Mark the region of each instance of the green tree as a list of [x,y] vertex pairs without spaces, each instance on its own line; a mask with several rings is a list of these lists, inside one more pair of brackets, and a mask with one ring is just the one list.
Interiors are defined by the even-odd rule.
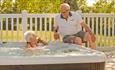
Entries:
[[23,9],[24,10],[27,10],[28,13],[58,13],[59,11],[59,7],[61,3],[65,2],[70,4],[71,8],[73,11],[80,10],[84,13],[92,12],[97,13],[115,13],[115,1],[113,0],[96,0],[96,3],[92,6],[91,7],[87,6],[86,0],[14,0],[17,2],[12,2],[12,0],[3,0],[3,2],[0,2],[0,13],[21,13]]
[[23,10],[27,10],[29,14],[30,13],[55,13],[59,12],[58,8],[60,4],[60,0],[19,0],[15,1],[17,2],[17,7],[19,12],[21,12]]
[[67,3],[71,6],[71,10],[74,11],[79,10],[78,4],[77,4],[76,0],[62,0],[62,3]]
[[87,5],[87,4],[86,0],[76,0],[79,8],[83,13],[91,11],[90,10],[90,9]]
[[3,0],[3,2],[0,2],[0,13],[12,13],[13,12],[12,5],[13,7],[13,3],[12,0]]
[[91,10],[92,12],[99,13],[115,13],[115,1],[113,0],[110,2],[109,2],[102,0],[98,0],[100,1],[96,2],[96,5],[95,3]]

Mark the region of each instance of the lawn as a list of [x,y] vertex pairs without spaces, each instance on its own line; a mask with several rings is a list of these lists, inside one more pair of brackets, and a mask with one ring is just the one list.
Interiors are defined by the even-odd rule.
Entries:
[[[23,39],[23,31],[17,31],[19,32],[15,31],[7,31],[9,32],[4,31],[0,31],[0,40],[5,41],[10,41],[8,42],[13,41],[18,41],[16,40],[21,41],[23,41],[24,37]],[[41,31],[37,31],[36,33],[38,36],[39,37],[42,39],[48,40],[47,41],[50,39],[50,32],[48,30],[47,32],[43,31],[39,32]],[[52,34],[51,33],[52,40],[54,40],[53,37],[53,32],[51,32]],[[46,37],[45,35],[46,33]],[[47,39],[45,39],[45,38],[46,38]]]

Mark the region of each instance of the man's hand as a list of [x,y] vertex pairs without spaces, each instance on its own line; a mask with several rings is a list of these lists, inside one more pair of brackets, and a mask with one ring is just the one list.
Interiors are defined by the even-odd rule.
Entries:
[[86,29],[84,30],[89,33],[91,36],[92,42],[95,42],[96,41],[96,37],[95,36],[91,30],[90,27],[87,26],[83,20],[81,23],[81,26]]
[[88,29],[87,31],[87,33],[88,31],[91,36],[92,42],[95,42],[96,40],[96,38],[94,34],[91,30],[92,29]]
[[97,41],[96,40],[96,38],[94,34],[91,35],[92,41],[93,42]]
[[96,38],[94,34],[91,30],[92,29],[88,29],[86,32],[90,32],[89,33],[91,36],[92,42],[95,42],[96,40]]
[[54,39],[56,40],[60,39],[60,37],[58,33],[56,32],[54,32]]

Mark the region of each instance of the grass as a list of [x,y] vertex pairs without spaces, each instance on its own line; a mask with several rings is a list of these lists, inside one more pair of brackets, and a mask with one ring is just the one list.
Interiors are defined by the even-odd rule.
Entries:
[[[20,41],[23,41],[24,40],[23,36],[23,32],[22,31],[16,32],[18,31],[12,31],[14,32],[10,31],[10,29],[8,32],[4,31],[0,31],[0,40],[5,41],[9,40],[7,41],[11,42],[9,41],[18,41],[16,40]],[[112,41],[113,38],[112,37],[107,37],[106,35],[106,39],[104,42],[104,36],[100,37],[100,36],[99,34],[97,38],[98,42],[98,46],[113,46],[114,45],[115,47],[115,41]],[[50,37],[50,33],[48,30],[47,32],[41,31],[43,32],[37,31],[36,33],[38,36],[39,37],[44,40],[47,41],[49,41]],[[51,32],[52,41],[53,40],[54,40],[53,36],[53,32]],[[110,38],[110,42],[108,39]],[[101,40],[99,39],[102,38]],[[46,33],[46,37],[45,35]],[[2,36],[2,40],[1,38]],[[13,36],[12,34],[13,33]],[[115,39],[115,36],[114,37]],[[6,39],[7,38],[9,39]],[[101,42],[103,43],[100,43]],[[110,44],[109,45],[109,43],[110,43]]]
[[[98,46],[103,46],[104,48],[104,46],[108,47],[112,47],[115,46],[115,35],[114,37],[110,36],[111,37],[105,36],[107,37],[102,36],[101,38],[103,39],[100,39],[100,35],[99,34],[97,40],[98,38]],[[105,39],[104,40],[104,38],[105,38]]]
[[[0,31],[0,40],[5,42],[6,41],[10,41],[8,42],[13,41],[18,41],[16,40],[21,41],[23,41],[24,40],[23,35],[23,31],[17,31],[19,32],[15,31],[7,31],[9,32],[4,31]],[[48,41],[50,38],[50,32],[48,30],[47,32],[41,31],[43,32],[38,31],[36,32],[37,36],[44,40]],[[54,40],[53,37],[53,32],[51,32],[52,34],[51,33],[52,40]],[[46,33],[46,37],[45,35]],[[13,33],[13,34],[12,35],[12,33]]]

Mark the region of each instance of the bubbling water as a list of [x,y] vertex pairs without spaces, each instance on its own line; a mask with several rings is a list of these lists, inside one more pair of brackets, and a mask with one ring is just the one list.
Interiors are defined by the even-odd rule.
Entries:
[[68,56],[72,55],[70,56],[75,55],[82,55],[88,53],[88,54],[92,54],[96,51],[94,50],[89,49],[91,48],[86,48],[82,46],[73,44],[69,44],[60,42],[49,42],[49,44],[45,46],[40,46],[36,48],[28,48],[24,47],[25,46],[24,44],[23,47],[20,47],[23,45],[20,46],[21,45],[14,45],[14,43],[12,44],[5,44],[1,46],[3,47],[0,47],[0,56],[52,56],[50,55],[57,56],[57,55],[60,56],[58,55],[63,56]]

